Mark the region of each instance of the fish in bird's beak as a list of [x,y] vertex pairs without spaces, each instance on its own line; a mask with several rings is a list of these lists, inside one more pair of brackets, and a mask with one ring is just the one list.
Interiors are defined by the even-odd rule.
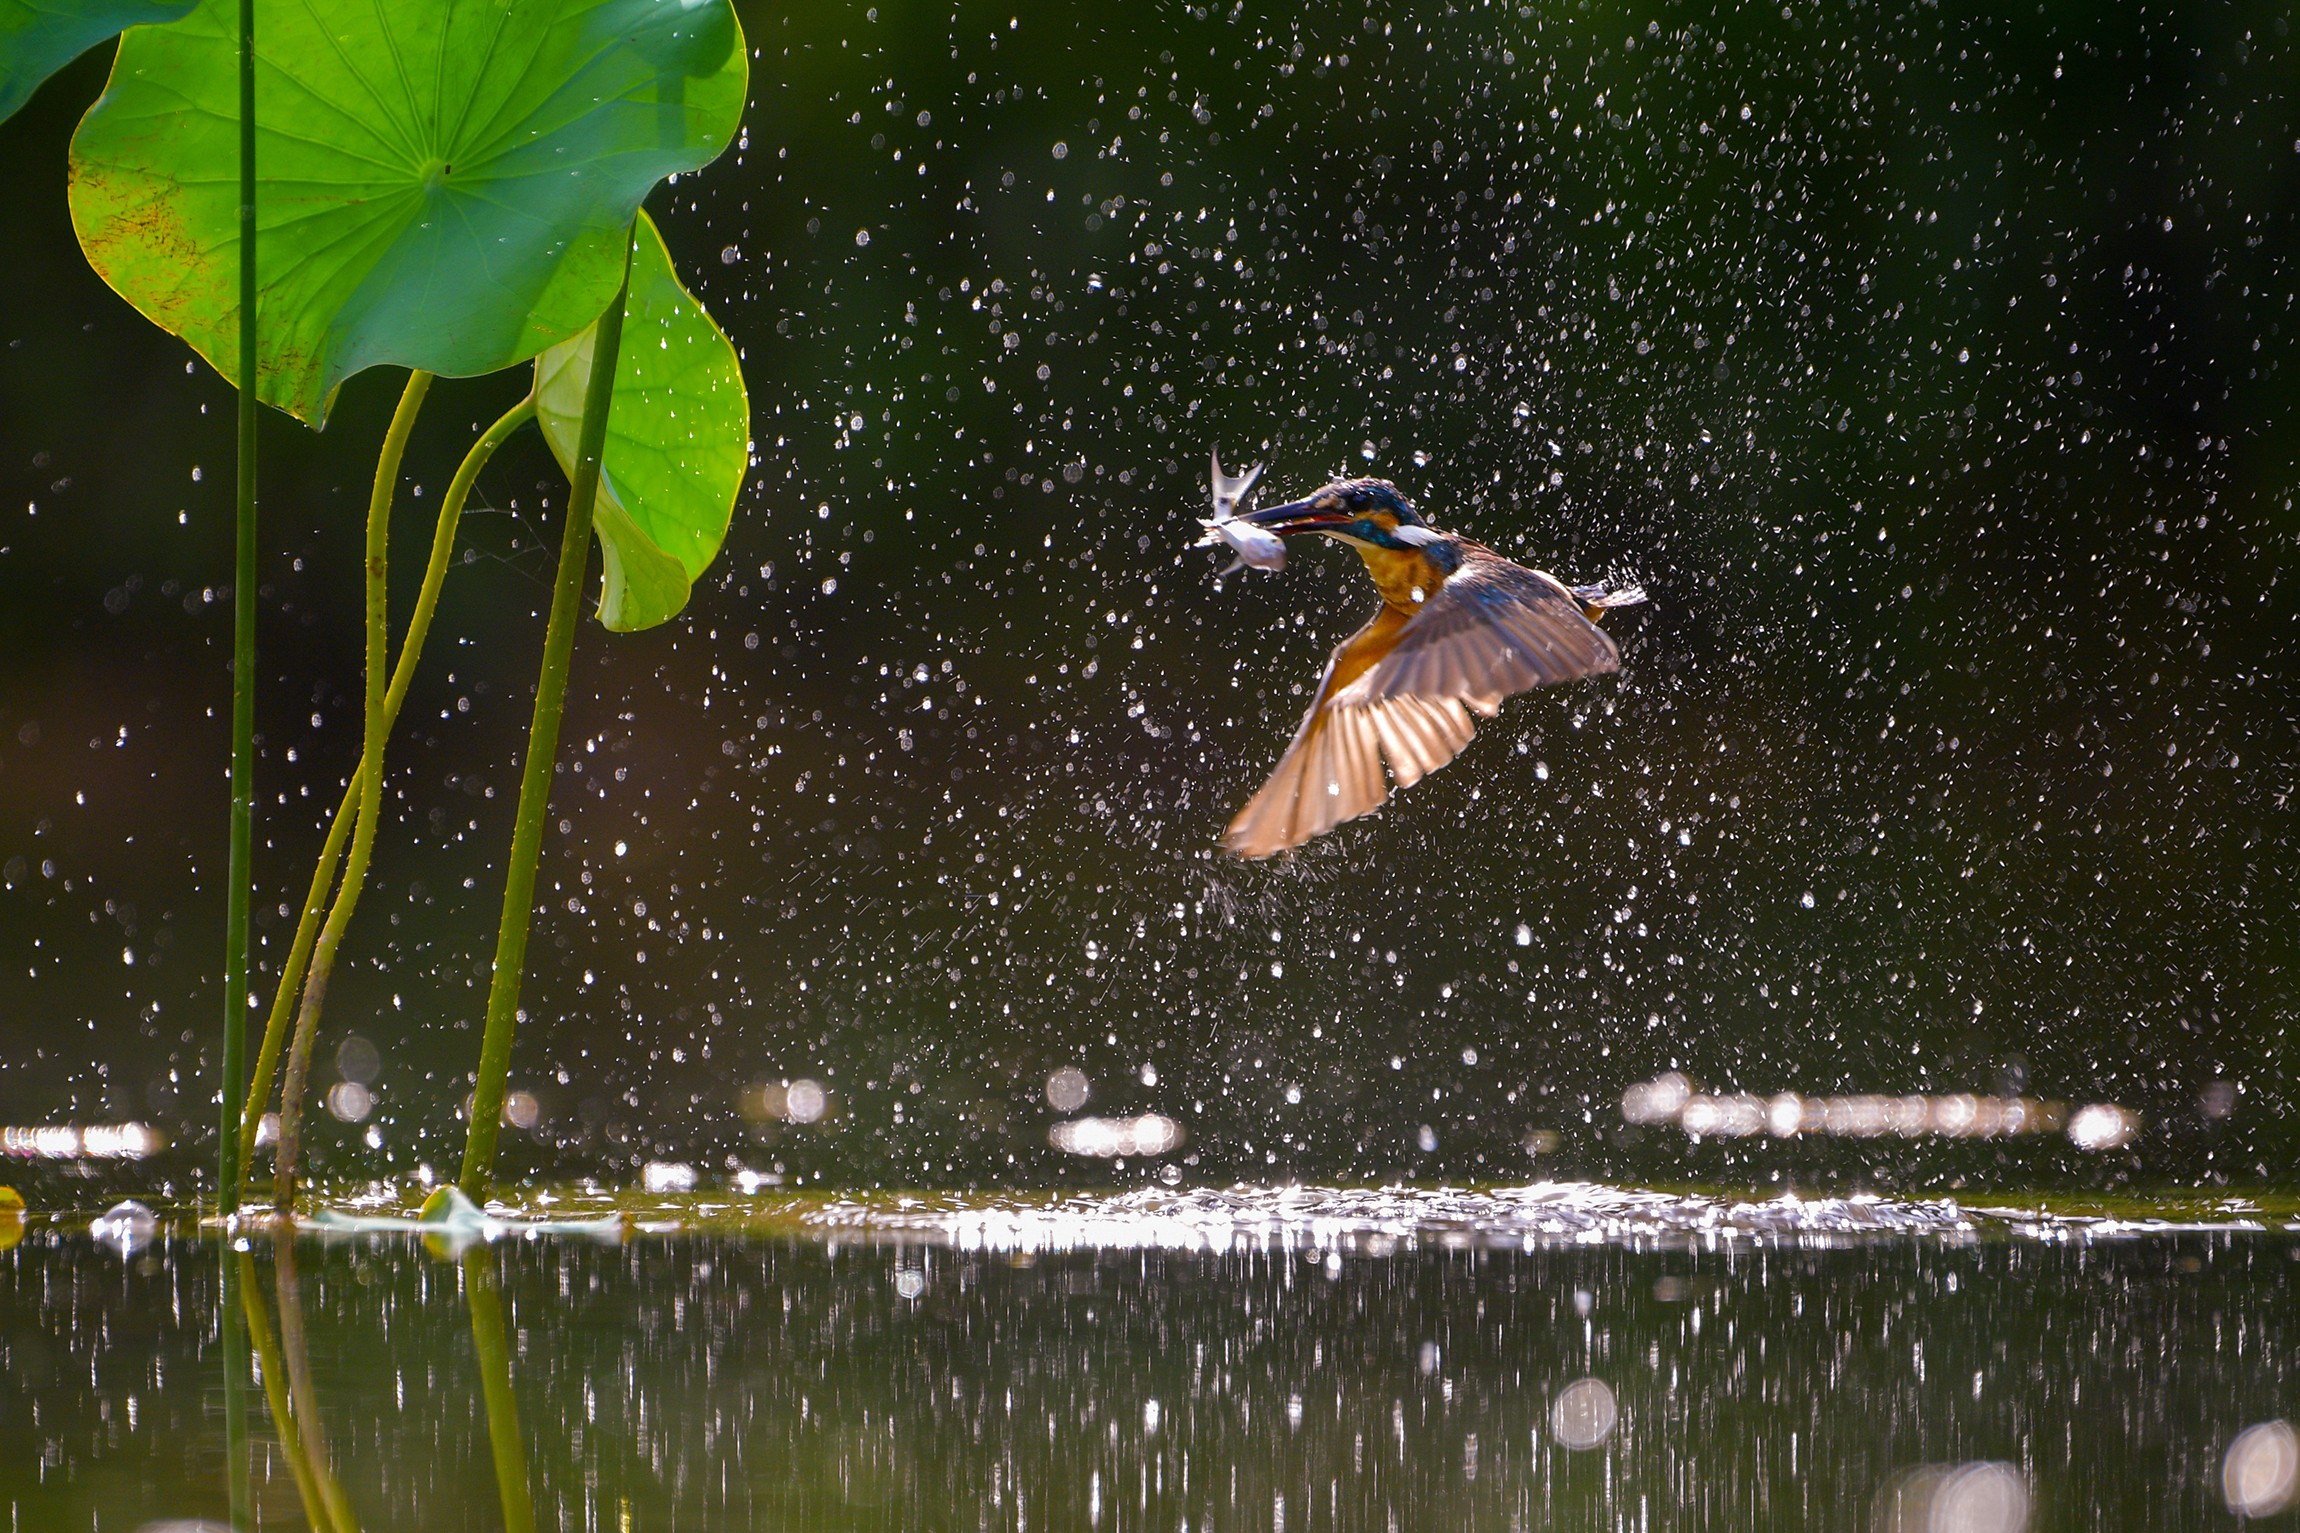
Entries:
[[1204,533],[1196,546],[1228,547],[1235,555],[1233,561],[1218,573],[1224,576],[1246,566],[1273,571],[1283,569],[1286,554],[1280,537],[1255,525],[1251,518],[1241,516],[1238,507],[1262,472],[1262,464],[1253,465],[1241,476],[1226,475],[1216,450],[1212,459],[1211,492],[1213,518],[1200,520]]
[[1315,497],[1245,513],[1238,519],[1268,534],[1283,537],[1313,532],[1353,522],[1358,515],[1337,503]]
[[1254,525],[1246,519],[1236,517],[1201,521],[1205,531],[1195,546],[1227,547],[1235,556],[1231,563],[1219,571],[1218,575],[1228,575],[1244,566],[1271,571],[1283,570],[1285,562],[1285,549],[1281,538]]

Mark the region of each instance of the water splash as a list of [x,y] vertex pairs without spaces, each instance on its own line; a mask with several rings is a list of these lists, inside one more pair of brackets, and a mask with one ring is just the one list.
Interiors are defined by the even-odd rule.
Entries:
[[1378,1256],[1419,1243],[1455,1248],[1533,1248],[1564,1244],[1677,1244],[1746,1241],[1840,1242],[1886,1237],[1970,1238],[1978,1229],[1967,1211],[1949,1201],[1896,1201],[1870,1196],[1754,1200],[1618,1188],[1577,1181],[1494,1189],[1290,1187],[1164,1190],[1044,1198],[908,1199],[886,1203],[834,1199],[801,1219],[816,1230],[935,1242],[966,1250],[1058,1251],[1127,1248],[1220,1251],[1349,1251]]

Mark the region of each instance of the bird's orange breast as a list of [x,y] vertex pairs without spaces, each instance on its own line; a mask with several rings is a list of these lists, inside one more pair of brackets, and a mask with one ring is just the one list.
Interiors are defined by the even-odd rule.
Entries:
[[1438,591],[1447,577],[1447,571],[1434,563],[1419,549],[1396,550],[1358,543],[1356,547],[1385,603],[1410,615]]
[[1416,550],[1393,550],[1358,543],[1356,550],[1362,557],[1385,605],[1370,623],[1337,652],[1322,697],[1330,698],[1378,663],[1395,648],[1403,632],[1447,578],[1447,572]]

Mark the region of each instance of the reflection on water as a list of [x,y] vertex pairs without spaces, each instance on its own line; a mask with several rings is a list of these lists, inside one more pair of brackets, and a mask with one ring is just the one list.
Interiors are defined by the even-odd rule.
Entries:
[[2240,1516],[2266,1517],[2290,1507],[2300,1486],[2300,1436],[2286,1421],[2276,1420],[2249,1427],[2231,1443],[2223,1469],[2223,1489],[2229,1509]]
[[1618,1420],[1618,1406],[1613,1391],[1601,1379],[1590,1377],[1574,1381],[1558,1392],[1550,1414],[1552,1431],[1558,1441],[1569,1449],[1589,1449],[1597,1447],[1610,1437]]
[[535,1525],[527,1458],[511,1376],[510,1355],[496,1271],[492,1256],[474,1246],[460,1257],[474,1346],[480,1364],[490,1446],[506,1533],[533,1533]]
[[279,1330],[275,1335],[253,1256],[243,1250],[235,1258],[239,1294],[281,1460],[290,1474],[307,1523],[328,1533],[356,1533],[357,1519],[331,1462],[312,1371],[294,1240],[284,1230],[273,1242],[275,1287],[279,1306]]
[[2096,1153],[2125,1148],[2139,1134],[2143,1121],[2139,1114],[2113,1103],[2093,1103],[2071,1111],[2062,1103],[2019,1096],[1993,1096],[1968,1093],[1883,1095],[1803,1096],[1790,1091],[1770,1095],[1701,1092],[1683,1073],[1673,1071],[1630,1086],[1622,1095],[1621,1116],[1630,1125],[1674,1124],[1693,1138],[1745,1138],[1766,1134],[1782,1139],[1813,1135],[1861,1139],[1898,1138],[1998,1139],[2063,1132],[2076,1149]]
[[132,1254],[150,1241],[158,1230],[158,1218],[149,1207],[134,1200],[126,1200],[114,1206],[90,1222],[88,1230],[91,1239],[111,1245],[124,1256]]
[[1049,1129],[1049,1142],[1056,1148],[1074,1156],[1097,1159],[1162,1156],[1178,1148],[1187,1139],[1184,1130],[1173,1118],[1155,1112],[1129,1117],[1086,1116],[1057,1123]]
[[134,1122],[112,1125],[0,1126],[0,1156],[45,1160],[140,1160],[157,1153],[169,1143],[166,1134],[146,1124]]
[[827,1198],[799,1206],[805,1226],[882,1238],[926,1239],[965,1249],[1044,1251],[1121,1247],[1222,1252],[1281,1250],[1389,1255],[1403,1242],[1531,1248],[1560,1241],[1661,1243],[1792,1238],[1808,1242],[1867,1238],[1891,1232],[1958,1238],[1974,1234],[1973,1217],[1953,1202],[1785,1196],[1759,1201],[1625,1189],[1576,1181],[1478,1190],[1400,1186],[1371,1189],[1323,1187],[1157,1189],[1102,1196]]
[[2031,1500],[2027,1478],[2017,1465],[1992,1460],[1971,1463],[1921,1466],[1891,1483],[1879,1501],[1878,1533],[2025,1533],[2030,1524]]
[[[1604,1221],[1533,1233],[1563,1196],[1299,1190],[1226,1194],[1233,1239],[1142,1242],[1143,1199],[1064,1200],[1077,1240],[977,1242],[961,1207],[845,1211],[813,1235],[691,1233],[630,1240],[504,1239],[437,1256],[409,1236],[254,1237],[232,1260],[258,1352],[252,1490],[258,1525],[415,1529],[1192,1529],[1869,1528],[1947,1533],[2217,1527],[2289,1505],[2300,1458],[2289,1417],[2300,1338],[2300,1268],[2292,1231],[2238,1228],[2102,1239],[2075,1222],[2040,1240],[1944,1205],[1871,1205],[1864,1227],[1752,1205],[1627,1193]],[[168,1222],[126,1261],[74,1224],[39,1223],[0,1263],[0,1500],[19,1528],[139,1529],[227,1516],[217,1240]]]

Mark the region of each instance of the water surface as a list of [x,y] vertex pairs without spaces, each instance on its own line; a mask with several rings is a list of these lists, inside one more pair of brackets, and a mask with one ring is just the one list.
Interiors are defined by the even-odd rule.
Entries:
[[[2186,1201],[2062,1212],[2006,1202],[1742,1199],[1561,1186],[1494,1190],[1302,1188],[992,1199],[708,1194],[636,1201],[626,1238],[504,1237],[455,1250],[407,1236],[244,1235],[233,1261],[259,1302],[223,1292],[220,1237],[165,1218],[141,1248],[90,1237],[82,1220],[38,1221],[0,1262],[0,1501],[21,1528],[133,1529],[228,1511],[220,1303],[258,1315],[257,1362],[289,1404],[285,1434],[254,1384],[246,1391],[258,1526],[302,1526],[295,1443],[314,1496],[370,1529],[519,1527],[517,1486],[541,1528],[1070,1529],[1705,1528],[2158,1529],[2230,1527],[2228,1457],[2240,1434],[2293,1413],[2300,1325],[2300,1230],[2290,1208]],[[609,1200],[571,1188],[542,1211],[592,1210]]]

